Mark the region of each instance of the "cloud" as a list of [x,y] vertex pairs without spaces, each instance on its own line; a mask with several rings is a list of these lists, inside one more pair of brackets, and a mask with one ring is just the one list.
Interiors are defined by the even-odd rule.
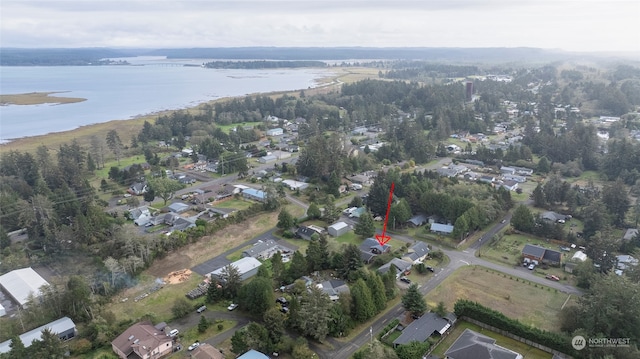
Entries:
[[640,2],[633,0],[602,1],[598,0],[501,0],[495,1],[473,0],[401,0],[397,1],[327,0],[268,1],[263,0],[209,1],[202,0],[110,1],[57,1],[3,0],[0,29],[3,46],[36,47],[86,47],[90,46],[135,47],[220,47],[243,46],[347,46],[508,47],[525,46],[586,51],[611,50],[640,50],[640,35],[630,29],[640,16]]

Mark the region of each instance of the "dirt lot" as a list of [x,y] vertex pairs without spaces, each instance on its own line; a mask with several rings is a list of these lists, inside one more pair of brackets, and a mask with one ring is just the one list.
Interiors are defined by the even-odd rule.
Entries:
[[201,239],[196,243],[192,244],[173,252],[166,257],[155,262],[145,273],[155,278],[162,278],[171,272],[192,267],[224,252],[260,234],[271,226],[265,226],[265,223],[277,223],[278,212],[274,212],[260,215],[249,220],[237,225],[233,225],[228,227],[214,236],[207,236]]

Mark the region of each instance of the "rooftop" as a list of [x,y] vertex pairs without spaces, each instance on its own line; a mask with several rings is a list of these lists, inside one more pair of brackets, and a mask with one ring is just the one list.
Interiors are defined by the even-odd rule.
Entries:
[[49,283],[30,267],[17,269],[0,276],[0,285],[23,307],[28,301],[30,295],[39,296],[41,293],[40,288],[45,285],[49,285]]

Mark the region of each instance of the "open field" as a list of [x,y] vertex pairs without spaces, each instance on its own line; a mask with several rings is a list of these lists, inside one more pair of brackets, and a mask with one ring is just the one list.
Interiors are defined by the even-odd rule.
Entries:
[[527,282],[517,278],[513,277],[478,266],[468,266],[457,270],[430,293],[426,298],[429,307],[436,307],[438,302],[443,301],[448,309],[452,310],[455,303],[458,299],[466,299],[475,301],[483,305],[503,313],[510,318],[516,319],[527,325],[531,325],[544,330],[557,331],[559,327],[559,312],[568,295],[547,287]]
[[458,321],[453,330],[449,333],[447,337],[443,339],[433,351],[432,354],[439,357],[444,357],[444,354],[448,349],[464,331],[466,328],[477,332],[481,334],[492,338],[496,340],[496,344],[508,349],[512,350],[522,355],[524,359],[548,359],[552,358],[552,354],[540,350],[510,338],[508,338],[499,334],[479,327],[473,324],[463,321]]
[[67,97],[57,96],[51,96],[60,92],[33,92],[31,93],[15,94],[6,94],[0,95],[0,105],[26,105],[49,104],[63,104],[81,102],[87,100],[84,98]]

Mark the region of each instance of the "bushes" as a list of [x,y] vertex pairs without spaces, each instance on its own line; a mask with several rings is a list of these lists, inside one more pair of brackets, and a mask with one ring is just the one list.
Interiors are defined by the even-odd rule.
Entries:
[[572,347],[570,338],[558,333],[549,332],[525,325],[514,319],[508,318],[502,313],[483,306],[475,302],[461,299],[456,302],[454,306],[454,311],[457,317],[461,317],[465,316],[479,321],[523,338],[570,355],[576,355],[575,351]]
[[382,340],[382,337],[388,332],[397,326],[400,322],[401,321],[397,318],[387,324],[379,334],[378,337],[378,339]]

